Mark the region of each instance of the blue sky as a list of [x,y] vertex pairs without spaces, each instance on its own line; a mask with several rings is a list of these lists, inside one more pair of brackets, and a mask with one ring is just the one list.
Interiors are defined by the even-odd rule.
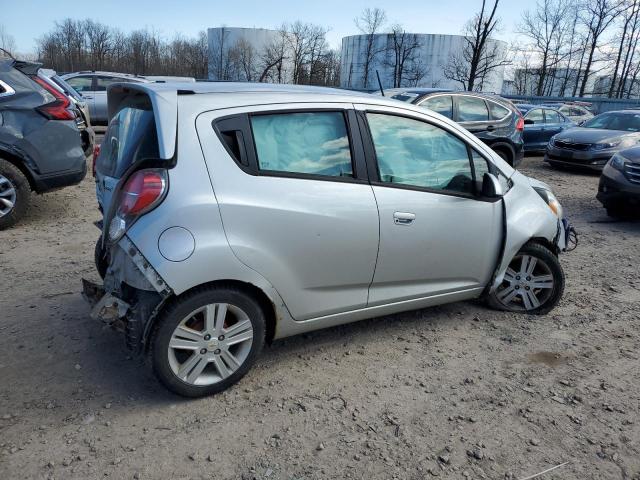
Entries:
[[[356,32],[353,20],[366,7],[379,7],[386,11],[390,23],[401,23],[408,31],[424,33],[458,34],[465,22],[481,6],[481,0],[380,0],[376,3],[364,0],[317,0],[313,1],[293,0],[224,0],[185,0],[181,2],[162,0],[106,0],[102,2],[84,2],[61,0],[50,1],[38,0],[14,1],[0,0],[4,4],[1,8],[0,23],[15,38],[18,52],[28,53],[34,50],[36,38],[53,28],[55,22],[67,17],[80,19],[89,18],[117,27],[126,32],[135,29],[150,27],[170,39],[177,32],[191,37],[201,30],[222,25],[240,27],[258,27],[273,28],[283,23],[298,20],[322,25],[331,29],[327,37],[332,46],[337,47],[342,37]],[[502,20],[502,30],[497,38],[508,39],[512,37],[523,11],[535,5],[535,0],[502,0],[499,9]]]

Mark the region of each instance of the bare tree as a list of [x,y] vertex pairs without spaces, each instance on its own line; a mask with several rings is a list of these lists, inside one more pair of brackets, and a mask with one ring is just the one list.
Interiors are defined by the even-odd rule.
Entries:
[[14,55],[16,52],[16,47],[15,38],[5,29],[4,25],[0,24],[0,47],[11,55]]
[[384,51],[384,47],[378,47],[375,41],[377,32],[378,34],[386,21],[386,13],[382,10],[378,8],[366,8],[359,17],[353,21],[362,34],[366,35],[365,43],[363,70],[363,87],[368,89],[372,66],[376,63],[377,57]]
[[545,94],[545,88],[549,83],[549,76],[555,76],[555,69],[566,56],[568,52],[561,52],[567,29],[566,19],[572,4],[566,0],[538,0],[534,11],[525,11],[519,31],[530,40],[528,48],[538,56],[540,63],[537,69],[537,82],[535,94],[541,96]]
[[[394,25],[391,32],[388,36],[389,42],[387,63],[393,70],[393,87],[396,88],[403,86],[403,81],[409,69],[414,69],[416,60],[416,56],[420,47],[420,43],[416,34],[408,34],[401,25]],[[412,71],[412,81],[416,83],[421,79],[415,79],[416,71]]]
[[110,30],[107,26],[91,20],[85,20],[84,25],[84,29],[86,33],[90,59],[89,61],[92,69],[99,70],[103,68],[104,66],[105,59],[111,47],[111,34]]
[[260,67],[261,71],[258,82],[270,81],[276,83],[283,83],[285,80],[284,63],[287,58],[287,33],[285,28],[281,28],[278,37],[267,45],[261,55],[260,62]]
[[584,11],[583,20],[587,28],[589,35],[589,40],[587,46],[587,57],[579,93],[580,97],[584,95],[594,61],[594,56],[602,38],[603,34],[612,23],[623,6],[622,0],[590,0],[583,5]]
[[464,31],[464,43],[461,53],[453,56],[449,64],[445,66],[444,73],[445,77],[460,83],[465,90],[473,91],[481,89],[487,76],[497,68],[510,64],[509,60],[504,55],[499,45],[491,40],[492,35],[496,32],[498,25],[497,8],[500,0],[495,0],[492,9],[487,9],[486,0],[482,0],[481,10],[466,24]]

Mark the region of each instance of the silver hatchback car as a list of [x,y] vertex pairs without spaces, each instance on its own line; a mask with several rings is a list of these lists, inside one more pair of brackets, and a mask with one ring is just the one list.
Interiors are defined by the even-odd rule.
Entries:
[[118,84],[108,88],[110,125],[96,164],[98,198],[104,214],[103,231],[95,256],[105,285],[85,284],[85,295],[94,303],[92,315],[123,330],[130,350],[151,354],[154,371],[163,384],[178,394],[194,397],[218,392],[237,382],[250,368],[266,342],[304,332],[386,314],[483,297],[493,308],[542,315],[558,304],[564,290],[564,275],[557,255],[565,250],[571,228],[549,186],[518,173],[472,134],[438,114],[394,100],[330,89],[258,84],[184,84]]

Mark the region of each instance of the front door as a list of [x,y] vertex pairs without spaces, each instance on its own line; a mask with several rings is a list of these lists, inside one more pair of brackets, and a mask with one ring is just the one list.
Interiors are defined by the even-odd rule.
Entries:
[[359,106],[365,113],[372,150],[374,168],[372,183],[379,210],[380,244],[376,269],[369,295],[369,306],[442,294],[467,291],[472,296],[480,293],[490,280],[499,252],[502,239],[502,208],[500,202],[480,199],[481,180],[484,173],[490,170],[490,164],[453,131],[442,125],[402,113],[397,109],[366,111],[367,106]]

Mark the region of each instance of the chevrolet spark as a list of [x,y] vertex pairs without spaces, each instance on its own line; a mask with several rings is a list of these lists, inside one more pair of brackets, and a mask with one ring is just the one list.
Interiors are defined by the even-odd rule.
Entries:
[[528,314],[547,314],[561,299],[565,280],[558,256],[566,247],[571,228],[549,186],[518,173],[476,137],[443,116],[412,105],[382,98],[323,88],[223,83],[183,84],[117,84],[108,91],[110,123],[96,165],[97,194],[104,219],[95,257],[105,284],[85,283],[85,294],[93,304],[92,315],[122,330],[131,351],[149,354],[156,375],[165,386],[178,394],[194,397],[218,392],[237,382],[255,361],[267,341],[358,320],[451,302],[483,298],[494,308]]

